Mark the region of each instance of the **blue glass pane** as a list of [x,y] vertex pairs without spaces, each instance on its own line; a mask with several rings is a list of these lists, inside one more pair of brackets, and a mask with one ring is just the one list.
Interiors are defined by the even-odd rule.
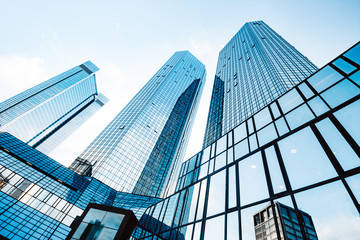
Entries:
[[285,118],[281,118],[277,120],[276,119],[275,123],[277,130],[280,136],[281,136],[289,131],[289,130],[284,119]]
[[207,216],[211,216],[225,211],[225,184],[226,170],[223,170],[218,173],[217,173],[210,178],[210,184],[208,196]]
[[355,70],[357,68],[355,67],[349,63],[344,60],[340,58],[333,62],[334,65],[347,74],[348,74]]
[[289,136],[278,143],[290,181],[292,188],[297,189],[324,180],[328,179],[337,175],[327,156],[310,128],[308,127],[300,131]]
[[248,140],[246,139],[241,142],[235,145],[234,149],[235,151],[235,160],[236,160],[248,153],[249,153],[249,151]]
[[258,113],[254,115],[254,118],[257,131],[258,130],[264,126],[272,121],[268,108],[265,108]]
[[303,101],[296,89],[293,89],[280,98],[279,99],[278,101],[282,110],[284,114],[288,112],[294,108],[295,107],[301,104]]
[[273,146],[269,148],[268,148],[265,150],[266,158],[268,165],[269,170],[274,192],[275,194],[286,190],[285,184],[283,178],[280,168],[279,164],[275,151],[274,147]]
[[280,112],[275,102],[270,105],[273,115],[275,119],[279,117],[280,116]]
[[253,202],[259,201],[268,197],[268,189],[265,176],[262,160],[260,151],[250,156],[239,162],[239,172],[240,194],[240,202],[242,206],[249,204]]
[[346,78],[345,80],[337,84],[325,92],[321,94],[325,101],[333,108],[348,100],[352,98],[360,93],[360,89],[348,80]]
[[300,90],[305,97],[307,99],[308,99],[314,95],[313,91],[309,88],[305,82],[303,83],[298,86]]
[[346,53],[345,52],[344,56],[360,65],[360,44],[358,44]]
[[246,125],[247,124],[243,123],[241,124],[237,127],[234,130],[234,139],[235,143],[236,143],[243,139],[247,136]]
[[253,151],[257,149],[258,147],[257,141],[256,138],[256,134],[254,134],[250,136],[249,139],[250,151]]
[[341,109],[334,113],[335,116],[350,134],[357,143],[359,146],[360,144],[360,137],[359,124],[358,122],[360,118],[360,100],[357,101]]
[[346,182],[347,182],[351,190],[359,203],[360,201],[360,174],[359,174],[346,178]]
[[217,156],[215,160],[215,167],[214,171],[215,171],[225,166],[226,164],[226,152],[223,152],[223,153]]
[[210,154],[210,146],[205,149],[204,150],[202,156],[201,163],[203,163],[209,160]]
[[352,80],[357,84],[360,85],[360,71],[358,71],[356,72],[350,76],[348,77]]
[[329,108],[319,96],[314,97],[316,98],[311,99],[308,103],[311,108],[317,116],[319,116],[324,113],[331,109],[329,109]]
[[271,124],[269,125],[257,132],[259,142],[260,146],[262,146],[271,141],[278,137],[277,136],[275,128],[273,124]]
[[348,170],[360,166],[360,159],[355,153],[347,142],[336,128],[328,118],[316,123],[316,125],[335,156],[340,163],[343,169]]
[[218,154],[225,150],[227,147],[226,143],[227,135],[224,135],[223,137],[218,140],[217,141],[216,150],[216,154]]
[[326,66],[321,70],[308,79],[308,82],[314,87],[317,92],[320,92],[338,81],[344,77],[339,73],[329,66]]
[[313,119],[314,117],[313,113],[310,110],[306,104],[303,104],[303,105],[297,108],[291,112],[286,115],[286,118],[289,125],[292,130],[309,121]]

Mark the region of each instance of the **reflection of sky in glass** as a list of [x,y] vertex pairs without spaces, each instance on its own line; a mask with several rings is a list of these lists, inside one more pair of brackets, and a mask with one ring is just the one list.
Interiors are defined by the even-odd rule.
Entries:
[[[321,146],[317,140],[311,129],[308,127],[278,142],[284,162],[290,181],[292,188],[295,189],[302,187],[336,176],[336,173]],[[297,149],[295,154],[293,149]]]
[[321,94],[325,101],[333,108],[339,105],[360,93],[360,92],[359,88],[349,81],[350,80],[345,79],[331,88],[325,92]]
[[260,152],[259,152],[239,162],[239,167],[240,189],[240,202],[242,206],[268,197],[268,190],[266,182],[264,170]]
[[210,216],[219,213],[224,212],[225,208],[225,176],[226,170],[222,170],[222,171],[212,176],[210,180],[210,184],[208,198],[207,216]]
[[224,219],[224,215],[221,215],[221,216],[210,219],[206,221],[205,226],[205,232],[204,239],[209,240],[215,240],[224,239],[224,224],[225,226]]
[[350,134],[357,143],[359,146],[360,144],[360,133],[359,129],[360,109],[360,100],[357,101],[338,111],[334,113],[335,116]]
[[274,192],[275,194],[286,190],[285,184],[283,179],[279,164],[277,158],[274,148],[275,147],[270,147],[265,150],[266,158],[267,161],[270,174]]
[[355,153],[347,142],[336,128],[328,118],[326,118],[316,124],[320,132],[331,149],[333,153],[341,165],[344,170],[348,170],[360,166],[360,159]]
[[254,223],[253,219],[253,215],[261,210],[262,210],[269,204],[267,203],[269,202],[265,203],[241,210],[241,223],[242,235],[242,239],[247,240],[255,240]]
[[336,82],[342,78],[343,78],[342,75],[329,66],[326,66],[321,70],[308,79],[308,82],[314,87],[316,91],[320,92]]
[[230,240],[238,240],[239,238],[239,233],[238,216],[238,211],[235,211],[228,214],[227,215],[227,239]]
[[328,184],[320,187],[296,194],[295,197],[299,209],[308,213],[312,217],[319,239],[341,239],[354,240],[359,239],[360,233],[360,227],[359,215],[355,207],[345,189],[342,183],[339,181],[334,183]]
[[358,202],[360,202],[360,174],[359,174],[346,178],[346,181],[350,187]]

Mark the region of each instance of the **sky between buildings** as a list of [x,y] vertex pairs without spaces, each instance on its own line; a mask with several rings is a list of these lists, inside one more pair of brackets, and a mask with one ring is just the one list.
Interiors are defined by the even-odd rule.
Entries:
[[6,1],[0,0],[0,102],[86,61],[90,60],[101,69],[97,74],[98,90],[110,99],[108,103],[53,152],[49,155],[67,167],[118,113],[176,50],[188,50],[206,65],[207,79],[185,158],[185,160],[201,150],[218,54],[223,47],[246,22],[258,20],[264,21],[320,68],[334,58],[360,40],[360,0],[322,0],[282,1],[278,0],[250,1],[194,1],[187,0],[181,1],[145,1],[68,1]]

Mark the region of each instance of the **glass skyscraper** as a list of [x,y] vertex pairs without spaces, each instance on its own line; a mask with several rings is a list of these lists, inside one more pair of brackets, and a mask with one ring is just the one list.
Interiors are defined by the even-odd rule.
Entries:
[[[224,129],[214,135],[214,141],[197,154],[182,164],[176,189],[174,193],[146,210],[133,234],[134,239],[170,239],[203,240],[234,239],[251,240],[260,239],[265,234],[270,233],[266,239],[349,239],[356,240],[360,234],[359,222],[360,206],[360,134],[358,123],[360,116],[360,42],[317,71],[299,74],[298,83],[292,83],[270,100],[248,96],[243,98],[258,100],[256,104],[249,109],[250,113],[243,114],[243,110],[246,105],[237,106],[239,99],[226,97],[238,86],[231,85],[230,93],[226,89],[224,94],[213,94],[212,106],[225,106],[225,99],[231,100],[232,107],[223,107],[222,113],[233,114],[229,117],[223,114],[221,120],[229,120],[229,130]],[[227,88],[227,77],[224,82],[216,73],[213,93]],[[268,220],[258,230],[257,216],[265,210],[269,210]],[[246,28],[267,28],[263,22],[254,22],[245,24]],[[263,51],[280,51],[282,39],[272,41],[275,49]],[[243,60],[226,56],[227,65],[234,65]],[[264,32],[262,41],[270,41],[273,32],[269,32],[270,37]],[[236,123],[231,120],[236,113],[243,119]],[[249,90],[242,95],[251,94],[249,87],[257,80],[253,80],[244,88]],[[267,86],[259,86],[252,90],[265,92]],[[239,80],[239,71],[236,78],[235,72],[230,81]],[[255,71],[257,62],[255,60],[251,71]],[[209,116],[220,116],[213,113],[211,107]],[[223,62],[217,66],[225,66]],[[314,66],[307,60],[309,66]],[[289,47],[290,52],[295,50]],[[300,75],[306,78],[301,80]],[[243,67],[243,71],[249,68]]]
[[206,147],[233,128],[294,86],[311,74],[315,72],[318,68],[278,34],[262,21],[248,22],[242,27],[220,52],[219,54],[207,124],[203,147]]
[[183,155],[189,132],[195,113],[195,109],[199,100],[205,79],[205,66],[188,51],[181,51],[174,54],[100,134],[72,164],[69,168],[80,174],[96,178],[111,187],[119,191],[159,197],[164,195],[169,189],[169,183],[176,177],[177,167]]
[[92,63],[88,61],[25,91],[1,103],[0,104],[0,131],[8,132],[15,136],[24,142],[44,153],[49,153],[93,114],[98,110],[108,101],[102,94],[98,94],[96,85],[95,72],[99,69]]

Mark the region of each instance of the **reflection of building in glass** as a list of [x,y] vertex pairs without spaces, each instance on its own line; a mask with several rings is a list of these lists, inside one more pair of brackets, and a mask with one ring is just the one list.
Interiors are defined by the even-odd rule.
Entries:
[[182,51],[174,54],[148,82],[138,93],[72,164],[70,168],[80,174],[95,177],[109,186],[119,191],[159,197],[169,190],[171,180],[176,178],[176,172],[179,161],[183,155],[191,123],[194,117],[194,110],[198,102],[205,79],[205,66],[188,51]]
[[[345,238],[356,240],[359,235],[358,218],[360,211],[359,197],[360,171],[360,137],[358,123],[360,108],[360,43],[357,44],[311,75],[290,83],[291,86],[260,106],[251,107],[246,117],[238,122],[233,119],[239,112],[237,95],[226,97],[241,83],[227,91],[227,79],[216,75],[211,106],[225,102],[223,107],[210,107],[207,129],[215,132],[213,141],[201,151],[182,164],[175,192],[163,200],[148,208],[140,221],[140,227],[134,231],[133,236],[137,239],[173,239],[181,232],[185,239],[198,240],[237,239],[255,240],[254,227],[254,214],[268,208],[268,204],[277,201],[287,203],[291,208],[279,203],[272,206],[281,209],[274,211],[282,221],[271,226],[271,239],[284,239],[284,232],[288,239],[316,239]],[[267,36],[261,40],[274,50],[288,51],[277,40],[266,42]],[[240,60],[232,55],[226,55],[226,65],[236,66]],[[259,24],[248,23],[254,31],[267,30]],[[237,45],[243,42],[236,42],[230,46],[230,53],[238,51]],[[218,126],[220,115],[223,123],[224,119],[229,120],[228,124]],[[240,68],[255,71],[257,67],[254,61],[251,68]],[[261,46],[265,52],[268,46],[255,44],[254,48]],[[240,79],[239,72],[229,82]],[[223,84],[225,98],[220,98]],[[217,115],[212,112],[213,108],[222,113]],[[220,54],[221,67],[225,64]],[[252,94],[249,88],[244,94]],[[220,92],[220,97],[213,95]],[[221,128],[222,135],[217,135]],[[232,107],[226,107],[225,103]]]
[[[273,206],[270,204],[264,209],[255,214],[254,215],[254,227],[256,238],[256,240],[276,240],[278,239],[275,225],[277,225],[279,230],[280,239],[283,240],[303,239],[301,231],[300,225],[302,225],[305,231],[306,239],[314,240],[318,239],[312,219],[310,215],[298,209],[298,214],[296,214],[295,209],[277,202],[275,202]],[[273,209],[275,210],[275,214],[273,213]]]
[[98,69],[94,64],[88,61],[61,74],[27,90],[1,103],[0,104],[0,131],[8,132],[35,148],[45,153],[49,153],[63,141],[67,137],[97,111],[108,101],[102,94],[98,94],[94,74]]
[[315,65],[311,62],[278,34],[262,21],[248,22],[242,27],[220,52],[219,54],[211,101],[203,147],[206,147],[249,117],[258,111],[307,77],[318,69]]

